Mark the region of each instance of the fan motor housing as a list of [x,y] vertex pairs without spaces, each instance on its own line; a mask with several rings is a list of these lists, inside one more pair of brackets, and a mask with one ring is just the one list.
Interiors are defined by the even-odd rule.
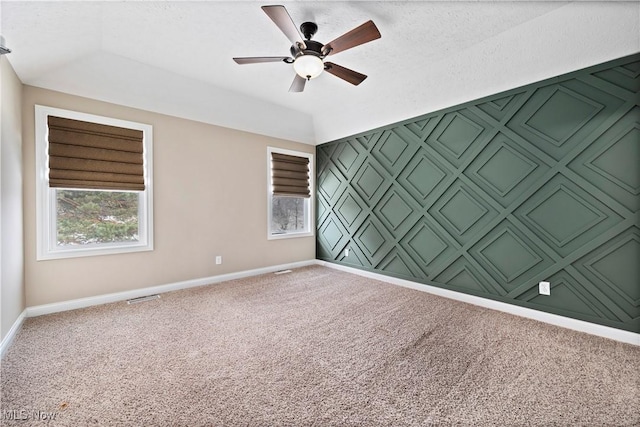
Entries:
[[305,40],[306,50],[301,51],[295,46],[291,46],[290,51],[294,58],[300,55],[308,55],[308,54],[317,56],[323,59],[324,55],[322,53],[323,44],[312,40]]

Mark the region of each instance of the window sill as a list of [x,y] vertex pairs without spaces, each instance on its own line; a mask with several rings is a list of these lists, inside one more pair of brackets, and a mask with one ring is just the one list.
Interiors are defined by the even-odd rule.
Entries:
[[153,251],[153,245],[137,243],[139,244],[125,244],[103,245],[91,247],[64,248],[64,249],[51,250],[37,256],[37,261],[42,261],[58,259],[62,259],[83,257],[96,256],[113,255],[140,252],[149,251]]
[[290,239],[291,238],[310,237],[314,237],[314,232],[300,232],[298,233],[293,233],[273,234],[269,234],[267,238],[270,240]]

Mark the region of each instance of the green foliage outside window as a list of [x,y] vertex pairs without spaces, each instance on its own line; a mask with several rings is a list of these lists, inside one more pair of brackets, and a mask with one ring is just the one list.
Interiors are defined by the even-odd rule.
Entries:
[[132,192],[92,191],[74,190],[56,190],[57,222],[57,245],[59,246],[138,241],[138,193]]
[[274,196],[272,200],[272,222],[271,226],[272,234],[280,234],[293,231],[305,231],[305,199],[300,197],[284,197]]

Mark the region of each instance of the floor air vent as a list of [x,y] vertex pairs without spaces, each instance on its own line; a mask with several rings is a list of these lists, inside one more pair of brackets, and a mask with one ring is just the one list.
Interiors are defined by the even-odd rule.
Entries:
[[134,304],[153,300],[160,299],[160,295],[157,294],[135,298],[127,300],[127,304]]
[[277,271],[273,274],[277,275],[291,273],[291,270],[279,270],[281,271]]

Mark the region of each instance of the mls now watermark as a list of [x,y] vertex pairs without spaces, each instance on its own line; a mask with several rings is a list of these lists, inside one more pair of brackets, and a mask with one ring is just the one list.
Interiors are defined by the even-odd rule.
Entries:
[[56,412],[37,410],[18,409],[16,410],[0,410],[0,420],[26,421],[30,420],[33,421],[46,421],[55,420],[58,415],[58,412]]

